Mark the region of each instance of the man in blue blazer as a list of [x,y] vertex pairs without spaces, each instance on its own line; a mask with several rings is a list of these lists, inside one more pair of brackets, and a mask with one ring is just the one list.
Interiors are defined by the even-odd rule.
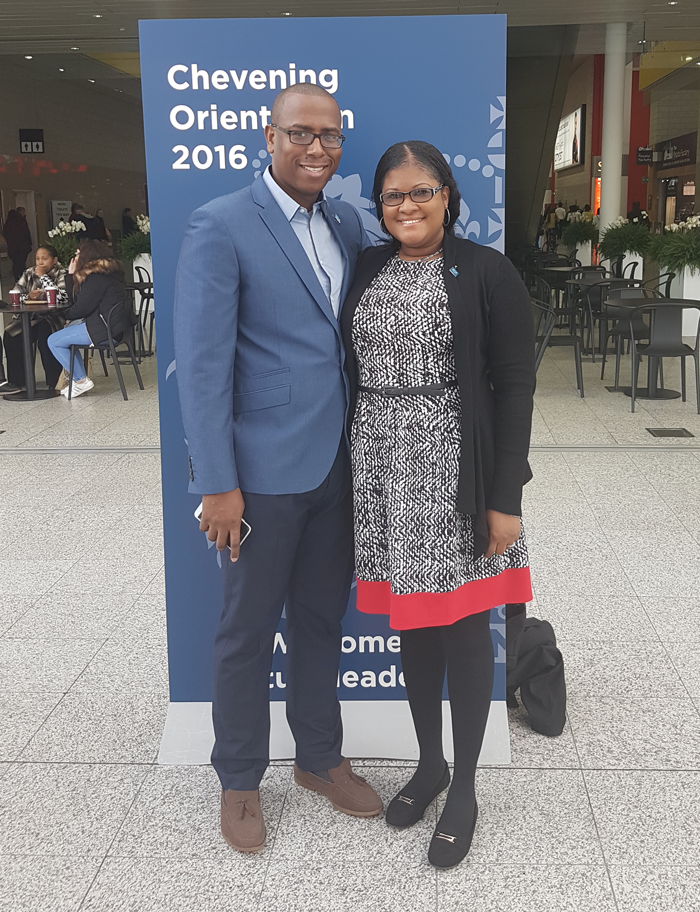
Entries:
[[[286,711],[296,743],[296,783],[326,795],[337,809],[358,817],[380,814],[382,801],[341,755],[342,727],[337,691],[342,619],[348,599],[353,567],[351,480],[344,426],[348,393],[338,315],[360,251],[368,242],[359,216],[351,205],[326,199],[322,191],[338,167],[342,152],[341,115],[334,97],[319,87],[304,83],[287,89],[276,98],[266,138],[273,165],[247,189],[213,200],[192,214],[178,264],[175,309],[175,341],[179,392],[190,457],[190,491],[203,496],[201,528],[222,552],[230,545],[230,559],[224,562],[224,605],[215,646],[213,712],[216,741],[211,760],[222,783],[221,830],[229,845],[244,852],[263,848],[266,833],[257,789],[269,762],[269,686],[275,632],[286,603]],[[251,533],[240,546],[241,519],[243,514]]]

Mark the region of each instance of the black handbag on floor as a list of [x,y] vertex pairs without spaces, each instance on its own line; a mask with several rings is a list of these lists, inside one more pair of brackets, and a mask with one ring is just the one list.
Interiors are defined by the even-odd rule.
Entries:
[[524,606],[507,606],[506,634],[507,672],[506,684],[507,706],[517,709],[518,703],[515,693],[520,688],[520,697],[527,712],[532,729],[547,736],[559,736],[564,729],[566,709],[566,690],[563,657],[556,644],[556,638],[551,624],[547,621],[526,617]]

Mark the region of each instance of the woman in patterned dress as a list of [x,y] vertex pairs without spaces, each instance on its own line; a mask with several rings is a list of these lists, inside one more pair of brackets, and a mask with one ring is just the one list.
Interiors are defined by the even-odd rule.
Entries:
[[[389,614],[391,627],[401,631],[402,668],[420,751],[417,771],[388,807],[387,823],[402,828],[418,822],[433,799],[450,785],[445,807],[430,844],[429,861],[439,868],[457,865],[469,851],[478,812],[473,782],[490,706],[493,681],[493,655],[488,610],[497,605],[529,601],[532,597],[526,541],[520,517],[522,487],[531,476],[527,462],[535,379],[533,324],[529,296],[514,267],[499,252],[453,236],[453,227],[460,210],[460,194],[448,163],[434,146],[413,140],[390,147],[376,170],[373,195],[389,244],[364,250],[341,317],[351,392],[350,422],[355,509],[357,602],[359,611]],[[442,690],[446,672],[451,709],[455,755],[452,782],[442,749]]]

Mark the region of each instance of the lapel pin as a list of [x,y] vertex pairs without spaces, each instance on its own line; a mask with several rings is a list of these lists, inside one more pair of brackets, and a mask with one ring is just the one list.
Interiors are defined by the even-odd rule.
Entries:
[[450,273],[452,273],[456,278],[459,274],[459,273],[455,265],[449,269]]
[[341,220],[338,215],[334,213],[334,217],[338,224],[341,224]]

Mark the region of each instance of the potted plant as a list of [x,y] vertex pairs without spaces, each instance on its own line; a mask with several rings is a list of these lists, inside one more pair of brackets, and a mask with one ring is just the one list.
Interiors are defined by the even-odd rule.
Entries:
[[151,246],[150,225],[150,220],[148,216],[142,215],[136,215],[137,228],[134,232],[121,239],[120,251],[121,259],[128,262],[134,262],[140,257],[149,257],[149,270],[150,268]]
[[582,219],[579,213],[572,213],[562,231],[562,243],[571,251],[578,249],[577,257],[582,265],[591,265],[592,259],[592,247],[598,243],[598,230],[590,220]]
[[642,219],[635,219],[631,222],[620,215],[603,233],[599,245],[599,254],[601,258],[613,261],[622,256],[621,272],[630,264],[635,261],[639,264],[633,275],[637,279],[642,279],[644,264],[644,256],[648,254],[651,237],[646,212],[641,212]]
[[[663,234],[654,236],[651,241],[650,253],[663,270],[676,273],[671,286],[671,296],[700,301],[700,216],[691,216],[686,221],[667,225]],[[684,313],[683,335],[696,335],[698,320],[698,311]]]
[[68,268],[70,262],[77,250],[78,244],[80,239],[78,235],[86,231],[86,225],[81,221],[76,221],[68,222],[60,221],[57,227],[48,231],[48,238],[57,251],[59,262],[64,268]]

